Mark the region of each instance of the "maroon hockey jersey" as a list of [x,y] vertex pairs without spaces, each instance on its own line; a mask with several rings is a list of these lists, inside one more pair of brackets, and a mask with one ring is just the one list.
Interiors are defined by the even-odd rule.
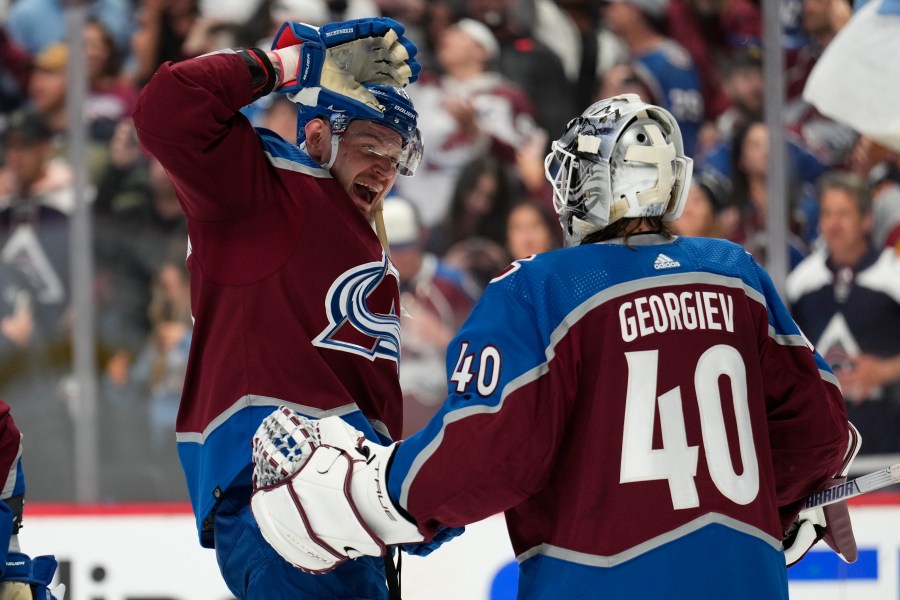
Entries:
[[371,226],[331,175],[295,146],[266,131],[257,132],[239,110],[253,100],[250,71],[235,53],[221,53],[182,63],[163,65],[143,91],[134,119],[143,148],[161,161],[172,180],[188,220],[191,297],[195,328],[177,424],[178,447],[199,526],[215,505],[214,496],[231,485],[250,485],[251,437],[262,419],[281,403],[315,418],[338,413],[372,436],[376,430],[382,439],[401,434],[402,409],[398,375],[400,321],[397,277]]

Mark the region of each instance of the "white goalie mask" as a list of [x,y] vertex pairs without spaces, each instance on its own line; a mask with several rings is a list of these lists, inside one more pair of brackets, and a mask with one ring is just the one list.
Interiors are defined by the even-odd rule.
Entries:
[[566,132],[553,143],[545,162],[545,173],[554,190],[554,205],[564,232],[566,246],[579,245],[585,236],[624,218],[659,216],[668,221],[677,219],[682,212],[688,193],[693,161],[685,156],[680,130],[673,116],[663,108],[645,103],[635,94],[625,94],[596,102],[568,124]]

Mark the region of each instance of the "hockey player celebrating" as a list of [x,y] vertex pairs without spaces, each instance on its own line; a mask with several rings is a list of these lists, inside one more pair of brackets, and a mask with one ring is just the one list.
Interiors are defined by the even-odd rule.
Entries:
[[[684,154],[678,126],[669,112],[627,94],[598,102],[572,121],[546,161],[568,247],[517,261],[493,280],[448,349],[448,398],[424,430],[385,448],[337,419],[307,420],[284,408],[269,416],[255,438],[256,488],[250,504],[264,536],[289,562],[313,572],[326,571],[361,555],[377,555],[389,544],[428,539],[439,525],[464,525],[503,511],[520,566],[519,597],[533,599],[588,597],[776,599],[789,595],[783,539],[807,495],[844,472],[857,447],[835,377],[793,323],[767,274],[748,253],[727,240],[675,237],[666,224],[680,215],[688,190],[692,163]],[[821,536],[852,561],[856,548],[844,514],[805,516],[786,542],[793,563]]]
[[[293,22],[282,25],[269,52],[258,49],[228,50],[162,66],[143,90],[134,119],[141,143],[167,170],[188,220],[192,311],[195,323],[189,363],[176,426],[178,445],[202,546],[214,547],[228,588],[240,599],[388,598],[384,560],[371,556],[342,566],[327,577],[311,577],[284,561],[261,537],[248,507],[251,490],[250,440],[263,419],[282,403],[311,418],[337,414],[373,440],[387,442],[401,434],[402,406],[398,378],[400,320],[397,276],[372,228],[373,217],[398,175],[412,175],[422,152],[416,112],[402,88],[417,79],[416,47],[405,37],[402,24],[381,17],[329,24],[319,28]],[[267,130],[255,130],[239,109],[275,90],[288,95],[298,106],[298,147]]]

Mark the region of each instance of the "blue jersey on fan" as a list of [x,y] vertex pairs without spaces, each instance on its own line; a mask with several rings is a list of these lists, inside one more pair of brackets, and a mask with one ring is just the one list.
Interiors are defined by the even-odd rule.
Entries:
[[667,40],[654,49],[635,57],[635,69],[643,81],[650,89],[654,102],[671,112],[677,121],[682,135],[685,155],[692,156],[697,148],[698,139],[704,116],[704,105],[698,73],[688,52],[674,41]]
[[711,597],[748,600],[787,598],[789,590],[781,540],[805,495],[833,474],[847,434],[843,402],[832,372],[807,343],[780,300],[768,275],[742,248],[728,241],[643,234],[551,252],[515,262],[492,282],[447,350],[448,398],[426,428],[400,443],[389,470],[389,496],[412,515],[423,532],[445,525],[462,525],[505,511],[510,538],[520,566],[519,598],[539,599],[594,597],[694,599]]

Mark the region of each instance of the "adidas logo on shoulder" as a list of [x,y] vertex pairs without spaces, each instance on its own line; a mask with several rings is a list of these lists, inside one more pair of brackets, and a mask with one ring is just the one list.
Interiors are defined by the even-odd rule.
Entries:
[[664,254],[659,254],[654,262],[654,269],[659,270],[679,267],[682,265],[677,261],[672,259]]

